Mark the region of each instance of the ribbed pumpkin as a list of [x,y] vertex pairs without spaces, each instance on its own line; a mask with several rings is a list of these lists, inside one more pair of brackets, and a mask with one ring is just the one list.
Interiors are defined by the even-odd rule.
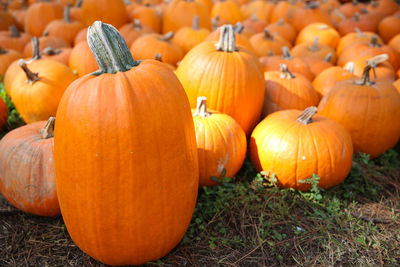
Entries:
[[251,43],[255,51],[257,56],[262,57],[260,56],[275,55],[280,55],[282,50],[282,47],[285,46],[291,48],[292,46],[290,43],[278,35],[272,35],[267,28],[266,29],[265,27],[264,32],[253,35],[250,39],[250,43]]
[[25,122],[30,123],[47,119],[51,116],[55,116],[58,104],[65,90],[71,82],[75,80],[78,77],[65,65],[57,61],[48,59],[42,59],[40,60],[36,60],[28,64],[27,66],[26,61],[20,61],[19,64],[22,69],[16,76],[11,88],[10,95],[16,108]]
[[58,48],[56,49],[52,47],[48,47],[42,50],[42,58],[45,59],[50,59],[58,61],[68,66],[69,62],[69,60],[72,50],[72,48]]
[[[260,20],[267,22],[269,22],[271,15],[272,12],[274,8],[274,4],[272,2],[268,1],[258,0],[254,0],[245,5],[242,5],[241,8],[244,18],[249,18],[254,15]],[[229,10],[228,8],[225,12],[226,12],[230,11]]]
[[0,45],[0,81],[2,81],[4,74],[5,76],[6,71],[11,64],[13,62],[16,60],[21,58],[22,56],[23,55],[19,52],[15,50],[9,50],[3,49]]
[[203,96],[207,97],[209,108],[229,115],[235,119],[242,127],[247,134],[249,134],[261,115],[264,93],[264,81],[261,67],[256,56],[241,46],[236,46],[234,31],[232,25],[225,25],[221,27],[221,37],[217,44],[214,42],[204,42],[194,47],[183,59],[177,69],[176,73],[184,88],[188,96],[192,108],[196,107],[197,96]]
[[279,1],[274,7],[270,17],[269,22],[272,23],[279,21],[281,19],[283,19],[288,22],[291,23],[293,22],[293,15],[295,11],[299,8],[304,6],[304,2],[295,0],[296,1]]
[[400,136],[400,120],[397,119],[400,115],[400,95],[390,81],[384,80],[375,82],[370,80],[369,73],[372,67],[367,64],[362,79],[350,80],[338,84],[327,94],[322,99],[318,108],[318,113],[328,117],[341,124],[348,130],[352,138],[355,152],[362,152],[370,154],[371,158],[376,158],[384,152],[395,145],[398,141]]
[[129,15],[131,20],[133,20],[133,21],[137,19],[144,25],[152,29],[154,32],[159,33],[161,32],[162,18],[159,11],[153,6],[152,6],[148,4],[144,4],[146,5],[136,7],[131,11]]
[[28,34],[24,33],[20,33],[16,27],[15,26],[11,26],[9,30],[10,31],[4,31],[0,32],[0,46],[1,46],[6,49],[11,49],[19,51],[21,53],[23,53],[25,45],[31,40],[31,36]]
[[[41,51],[48,47],[53,47],[54,49],[68,47],[70,46],[62,39],[58,37],[54,36],[43,36],[38,38]],[[24,56],[27,57],[32,57],[33,55],[33,44],[34,43],[31,42],[27,43],[24,49]]]
[[6,31],[10,26],[15,25],[17,24],[17,20],[15,19],[13,15],[8,12],[7,13],[7,8],[4,8],[4,10],[0,10],[0,31]]
[[198,18],[198,16],[194,16],[193,23],[192,27],[184,27],[178,30],[171,41],[181,47],[185,55],[191,48],[192,48],[196,45],[202,42],[210,33],[209,29],[201,28],[199,27]]
[[384,41],[386,43],[387,43],[395,36],[400,33],[400,15],[393,15],[395,16],[391,16],[383,18],[381,22],[379,23],[378,28],[378,32],[380,36]]
[[318,35],[312,43],[302,43],[295,46],[292,48],[291,52],[294,57],[299,57],[303,58],[310,57],[317,58],[321,60],[325,59],[329,53],[330,55],[331,53],[330,62],[334,64],[337,60],[337,56],[335,51],[331,46],[319,43],[319,39]]
[[371,76],[373,74],[375,79],[387,79],[393,81],[395,80],[396,76],[395,72],[391,64],[387,62],[388,58],[388,54],[383,54],[372,57],[368,55],[366,56],[361,56],[356,59],[349,62],[344,66],[346,67],[349,63],[353,69],[354,75],[358,77],[362,77],[364,68],[367,64],[371,64],[373,66],[373,70],[369,71]]
[[265,92],[263,110],[263,117],[280,110],[289,109],[303,109],[310,106],[318,105],[319,101],[319,97],[309,80],[300,74],[295,74],[291,73],[285,64],[280,64],[280,71],[272,71],[264,73],[265,83]]
[[211,29],[211,21],[210,12],[204,4],[191,0],[172,0],[168,5],[163,15],[162,33],[166,33],[170,31],[176,32],[178,30],[182,27],[187,26],[191,27],[194,16],[198,15],[199,19],[199,26],[202,28]]
[[319,2],[317,1],[308,1],[305,7],[298,8],[294,10],[293,14],[292,25],[296,28],[297,32],[299,32],[305,27],[310,24],[317,22],[322,23],[324,23],[328,25],[333,26],[333,24],[331,20],[328,12],[319,8]]
[[297,35],[297,31],[296,30],[290,23],[286,22],[282,19],[280,19],[280,20],[274,23],[269,24],[266,28],[272,35],[277,34],[287,41],[291,44],[293,44],[295,40]]
[[355,13],[353,17],[349,18],[346,19],[338,23],[337,28],[341,36],[343,36],[347,34],[356,31],[353,29],[357,28],[361,30],[362,31],[372,32],[376,32],[377,30],[377,24],[372,21],[368,18],[362,17],[359,13]]
[[265,21],[261,20],[260,21],[254,13],[251,17],[243,21],[244,31],[248,30],[250,32],[254,34],[255,33],[263,32],[265,27],[267,27],[268,23]]
[[320,177],[318,186],[322,188],[329,188],[339,184],[344,180],[349,173],[352,165],[353,150],[351,138],[343,127],[329,118],[315,114],[317,107],[310,107],[302,112],[299,110],[286,110],[277,112],[272,114],[266,118],[256,127],[251,136],[250,145],[250,154],[251,160],[258,171],[264,171],[268,176],[275,175],[279,186],[286,188],[292,188],[304,191],[310,189],[311,185],[300,181],[311,177],[315,174]]
[[5,126],[8,118],[8,111],[6,103],[5,103],[1,97],[0,98],[0,130]]
[[80,22],[71,20],[70,13],[70,8],[71,7],[68,6],[64,7],[64,15],[63,19],[51,21],[46,27],[44,31],[49,36],[55,36],[60,38],[64,40],[69,46],[73,45],[74,40],[76,36],[84,27],[84,25]]
[[60,210],[57,197],[54,172],[53,145],[54,123],[54,118],[50,118],[48,122],[42,121],[20,127],[6,134],[0,142],[0,191],[7,200],[13,205],[19,209],[32,214],[43,216],[56,216],[60,214]]
[[339,82],[347,80],[356,77],[353,73],[354,70],[348,64],[348,66],[344,68],[336,66],[333,66],[328,68],[324,70],[316,76],[312,83],[313,86],[315,90],[316,90],[320,97],[322,97],[333,89],[335,85]]
[[183,57],[184,53],[181,47],[171,41],[174,35],[172,31],[163,35],[157,34],[151,34],[145,35],[140,37],[134,41],[130,48],[132,54],[135,58],[139,60],[144,59],[153,59],[157,53],[162,54],[164,62],[172,65],[176,65]]
[[323,23],[312,23],[307,26],[301,30],[297,36],[296,42],[296,46],[297,44],[306,43],[312,43],[315,39],[317,36],[318,38],[319,43],[324,44],[330,46],[334,49],[335,49],[340,39],[340,36],[338,32],[332,27]]
[[369,43],[371,40],[372,36],[376,36],[374,37],[379,44],[383,44],[383,42],[380,37],[375,34],[377,33],[369,32],[363,32],[356,28],[355,32],[349,33],[342,37],[339,41],[338,45],[336,49],[337,54],[340,56],[347,47],[359,42]]
[[390,15],[394,13],[399,10],[399,7],[395,0],[381,0],[377,1],[375,0],[371,0],[371,4],[366,7],[369,12],[378,13],[382,14],[386,16]]
[[111,25],[96,22],[89,28],[88,41],[99,65],[100,69],[96,74],[81,77],[68,87],[60,103],[55,129],[54,152],[57,192],[64,221],[71,238],[81,249],[92,257],[106,264],[113,265],[138,265],[162,257],[180,242],[188,227],[195,207],[198,187],[198,162],[194,127],[189,104],[185,92],[173,72],[164,64],[154,60],[134,61],[124,40]]
[[81,41],[80,43],[76,44],[74,48],[72,50],[69,58],[69,62],[68,66],[69,66],[71,70],[75,71],[78,75],[80,77],[95,71],[98,69],[98,66],[94,56],[93,55],[87,43],[87,41]]
[[230,24],[234,24],[238,22],[244,21],[244,17],[240,9],[238,4],[233,0],[217,0],[214,4],[211,11],[211,17],[215,17],[217,16],[222,20],[226,21]]
[[294,58],[290,53],[288,47],[284,46],[282,49],[282,56],[266,56],[259,59],[261,64],[263,67],[264,72],[273,71],[280,71],[280,64],[285,64],[291,71],[302,75],[312,82],[314,76],[310,69],[308,65],[303,59],[299,58]]
[[82,21],[85,26],[89,26],[96,20],[101,20],[106,23],[109,23],[118,28],[129,22],[129,17],[123,0],[84,0],[82,4],[82,15],[81,13]]
[[225,177],[232,178],[238,172],[242,165],[245,158],[247,145],[246,136],[240,125],[231,117],[225,114],[207,110],[205,97],[198,97],[197,102],[197,108],[192,110],[193,118],[195,127],[199,164],[199,187],[215,185],[217,182],[211,179],[212,176],[220,178],[225,169]]
[[26,13],[25,18],[25,22],[24,26],[25,32],[37,37],[42,36],[44,30],[48,23],[54,20],[63,18],[63,9],[62,5],[56,2],[44,1],[38,2],[30,5]]
[[130,23],[125,25],[120,28],[119,29],[120,34],[122,35],[126,42],[128,46],[128,47],[132,45],[134,41],[144,34],[155,33],[153,29],[146,25],[143,25],[139,19],[135,19],[133,23]]

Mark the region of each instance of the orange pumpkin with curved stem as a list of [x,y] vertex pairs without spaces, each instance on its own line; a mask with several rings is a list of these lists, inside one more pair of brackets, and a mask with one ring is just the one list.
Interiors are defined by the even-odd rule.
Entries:
[[64,222],[71,238],[83,251],[92,257],[108,265],[138,265],[161,258],[181,241],[189,225],[195,207],[198,188],[198,162],[194,127],[189,104],[185,92],[173,72],[163,63],[153,60],[134,61],[126,44],[115,28],[110,25],[96,22],[88,30],[88,42],[99,64],[99,70],[94,74],[81,77],[69,86],[60,102],[55,129],[54,152],[57,193]]
[[396,1],[390,0],[382,0],[378,1],[374,0],[371,0],[371,4],[366,7],[369,12],[374,13],[380,13],[386,16],[390,15],[398,11],[399,9],[399,7]]
[[123,0],[111,0],[113,1],[105,0],[84,0],[81,9],[82,22],[84,26],[88,26],[92,24],[95,20],[100,20],[106,23],[109,23],[118,28],[129,22],[129,17]]
[[207,97],[208,103],[208,107],[219,112],[227,114],[234,118],[242,127],[247,134],[249,134],[261,115],[264,93],[264,79],[262,73],[262,68],[256,56],[245,48],[240,46],[236,46],[234,31],[232,25],[225,25],[221,27],[221,38],[217,43],[213,42],[204,42],[194,47],[182,60],[177,69],[176,73],[188,96],[192,108],[196,107],[196,101],[198,96],[203,96]]
[[0,32],[0,46],[1,46],[6,49],[11,49],[21,52],[19,53],[23,53],[24,49],[24,48],[29,41],[30,43],[30,41],[32,37],[28,34],[24,33],[20,33],[14,25],[9,28],[9,31],[4,31]]
[[30,34],[30,35],[38,37],[43,35],[44,30],[48,23],[54,20],[63,18],[63,9],[62,5],[56,2],[42,1],[44,2],[38,2],[33,4],[28,7],[25,17],[25,22],[24,26],[25,32]]
[[69,62],[69,60],[72,50],[72,48],[59,48],[55,49],[52,47],[48,47],[42,50],[42,58],[45,59],[50,59],[58,61],[68,66]]
[[136,39],[145,34],[155,33],[153,29],[148,26],[144,25],[137,19],[135,19],[133,23],[130,23],[125,25],[120,28],[119,29],[120,34],[122,35],[126,42],[128,46],[131,46]]
[[19,62],[21,69],[15,77],[15,80],[12,84],[10,95],[16,108],[25,122],[28,123],[44,120],[51,116],[55,116],[59,102],[65,90],[77,77],[66,65],[57,61],[48,59],[42,59],[40,60],[36,60],[26,65],[27,62],[23,60]]
[[314,107],[310,107],[303,111],[297,110],[286,110],[277,112],[272,114],[259,123],[252,133],[250,143],[250,158],[257,171],[263,171],[268,175],[274,175],[277,180],[280,187],[289,188],[305,191],[311,188],[311,184],[300,181],[311,177],[315,174],[320,177],[318,186],[326,189],[342,183],[349,173],[352,165],[353,151],[351,137],[341,125],[326,117],[315,114],[318,108]]
[[239,171],[245,159],[247,144],[246,136],[240,125],[231,117],[225,114],[207,110],[205,97],[198,97],[197,102],[197,108],[192,110],[193,118],[195,127],[199,164],[199,187],[215,185],[217,182],[211,179],[212,176],[220,178],[225,170],[224,176],[231,178]]
[[280,19],[280,20],[274,23],[269,24],[266,28],[272,35],[277,34],[287,41],[291,44],[293,44],[295,40],[297,35],[297,31],[296,30],[291,24],[286,22],[282,19]]
[[64,40],[70,47],[72,45],[76,36],[84,27],[84,25],[80,22],[71,20],[70,13],[70,8],[71,7],[68,6],[64,7],[64,15],[63,19],[51,21],[46,27],[44,31],[48,36],[54,36]]
[[357,0],[351,0],[353,1],[344,4],[339,7],[338,8],[341,13],[345,16],[347,17],[351,17],[357,12],[361,12],[361,9],[366,7],[366,5],[365,4],[360,2]]
[[262,117],[264,117],[276,111],[287,109],[303,109],[310,106],[318,105],[319,97],[312,85],[310,81],[300,74],[295,74],[291,73],[285,64],[280,64],[280,71],[272,71],[264,73],[265,83],[265,92]]
[[357,28],[355,28],[355,32],[352,32],[347,34],[340,39],[338,45],[336,49],[337,54],[340,56],[347,47],[360,42],[369,43],[371,40],[372,36],[375,36],[376,40],[379,44],[383,44],[383,42],[381,38],[375,33],[371,32],[363,32]]
[[214,4],[211,11],[211,17],[215,17],[217,16],[222,20],[226,21],[230,24],[234,24],[238,22],[242,22],[244,19],[244,17],[240,9],[238,4],[233,0],[217,0]]
[[264,72],[273,71],[280,71],[280,64],[285,64],[292,72],[297,73],[302,75],[312,82],[314,76],[310,69],[308,65],[303,59],[299,58],[294,58],[290,53],[288,47],[284,46],[282,49],[282,56],[268,56],[259,58],[261,64],[263,67]]
[[317,92],[321,98],[333,89],[336,84],[342,81],[357,77],[353,74],[353,70],[354,71],[350,65],[348,65],[348,66],[344,68],[336,66],[333,66],[326,69],[319,73],[314,79],[312,83],[314,88]]
[[328,93],[322,99],[318,107],[318,113],[322,115],[330,118],[344,126],[349,132],[352,138],[355,152],[362,152],[370,154],[371,158],[376,158],[384,152],[395,145],[398,141],[400,136],[400,121],[396,119],[400,114],[400,95],[390,81],[384,80],[374,82],[370,80],[369,74],[372,67],[371,65],[366,65],[362,79],[351,79],[338,84]]
[[321,60],[322,60],[326,59],[327,55],[331,54],[330,58],[330,62],[333,64],[337,61],[337,57],[336,53],[334,49],[328,45],[323,44],[319,43],[319,38],[318,36],[314,39],[314,43],[304,43],[294,46],[291,52],[294,57],[298,57],[305,58],[310,57],[317,58]]
[[0,130],[5,126],[8,118],[8,111],[6,103],[5,103],[1,97],[0,98]]
[[19,209],[29,213],[41,216],[56,216],[60,214],[60,210],[57,197],[54,172],[53,146],[54,126],[54,118],[50,118],[48,122],[42,121],[20,127],[6,134],[0,142],[0,191],[7,200],[13,205]]
[[296,43],[296,45],[303,43],[312,43],[315,39],[317,36],[318,38],[319,43],[327,45],[335,49],[340,39],[340,36],[338,32],[332,27],[323,23],[312,23],[307,26],[301,30],[297,36]]
[[276,55],[281,55],[282,51],[282,47],[285,46],[290,48],[292,47],[290,43],[278,35],[272,35],[266,27],[263,32],[254,35],[250,38],[250,42],[254,48],[254,49],[256,53],[259,57],[264,56],[271,55],[269,54]]
[[183,50],[176,44],[171,41],[174,35],[172,31],[168,33],[163,35],[157,34],[151,34],[145,35],[140,37],[134,41],[130,48],[132,55],[137,59],[153,59],[157,53],[162,54],[164,62],[175,66],[179,61],[183,58],[184,54]]
[[69,63],[68,65],[70,69],[77,73],[79,77],[83,76],[90,73],[95,72],[98,68],[97,62],[96,61],[86,41],[83,41],[79,43],[75,45],[75,46],[72,50],[69,59]]
[[146,5],[139,6],[132,10],[129,15],[131,20],[133,20],[133,21],[137,19],[144,25],[152,29],[154,32],[159,33],[161,32],[162,18],[158,10],[153,6],[145,4]]
[[[52,36],[43,36],[38,38],[39,40],[40,49],[41,51],[46,48],[48,47],[52,47],[56,49],[59,48],[69,47],[69,45],[62,39],[58,37]],[[32,57],[33,55],[33,44],[34,43],[31,42],[27,43],[24,49],[24,56],[27,57]]]
[[187,26],[191,27],[194,16],[198,15],[199,19],[199,26],[202,28],[211,29],[211,18],[210,13],[206,6],[201,3],[191,0],[172,0],[167,6],[165,11],[163,14],[162,32],[166,33],[170,31],[176,32],[178,30],[182,27]]
[[174,36],[171,41],[181,47],[185,55],[191,48],[192,48],[196,45],[202,42],[210,33],[211,32],[207,29],[203,28],[199,28],[198,20],[198,16],[194,16],[193,23],[192,27],[184,27],[178,30]]
[[349,63],[353,69],[354,75],[361,78],[363,74],[364,69],[367,64],[372,64],[373,68],[370,72],[371,76],[378,80],[383,79],[387,79],[393,81],[395,80],[396,76],[395,72],[391,64],[387,62],[388,56],[387,54],[383,54],[372,57],[368,55],[366,56],[361,56],[356,59],[349,62],[344,66],[346,67]]

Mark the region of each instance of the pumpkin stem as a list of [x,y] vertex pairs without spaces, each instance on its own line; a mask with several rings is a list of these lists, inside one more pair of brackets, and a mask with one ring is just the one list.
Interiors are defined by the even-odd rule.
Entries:
[[57,49],[57,50],[53,47],[48,47],[44,48],[42,52],[43,52],[43,54],[51,56],[60,54],[62,51],[61,49]]
[[211,115],[207,110],[206,104],[207,98],[203,96],[201,96],[197,98],[197,105],[195,113],[194,112],[193,116],[207,117]]
[[334,8],[333,13],[337,15],[341,20],[345,20],[346,18],[342,12],[340,12],[340,11],[336,6],[335,9]]
[[49,36],[49,31],[44,31],[43,33],[43,37],[45,37]]
[[316,9],[320,7],[320,5],[319,1],[310,1],[306,3],[306,8],[309,9]]
[[363,33],[365,32],[363,32],[357,27],[354,28],[354,29],[357,34],[358,37],[361,38],[366,36],[367,35]]
[[264,31],[264,38],[267,40],[274,40],[274,37],[273,36],[267,28],[265,28]]
[[313,122],[312,118],[316,113],[318,109],[314,106],[313,106],[305,109],[297,118],[297,122],[299,122],[305,125],[307,125]]
[[194,30],[198,30],[200,29],[199,24],[199,16],[195,15],[197,16],[194,16],[192,24],[192,29]]
[[38,73],[35,73],[33,72],[27,67],[26,62],[22,58],[18,63],[21,68],[22,68],[26,75],[28,80],[26,81],[31,85],[33,85],[35,82],[40,80]]
[[324,61],[325,61],[329,63],[331,62],[333,56],[332,52],[330,52],[325,56]]
[[284,19],[282,18],[280,18],[277,23],[279,26],[283,26],[285,23]]
[[163,35],[162,35],[158,38],[160,41],[164,41],[167,42],[171,40],[174,36],[174,32],[171,31],[167,33]]
[[292,55],[291,55],[288,47],[287,46],[283,46],[282,49],[282,55],[283,59],[290,60],[294,59],[293,58]]
[[367,14],[368,12],[368,10],[367,9],[363,7],[363,8],[360,9],[361,14]]
[[4,49],[4,48],[0,46],[0,55],[7,54],[8,52],[8,51]]
[[32,49],[33,53],[32,55],[32,59],[35,60],[41,59],[41,54],[39,40],[37,37],[33,37],[32,40]]
[[95,71],[94,75],[99,75],[105,73],[125,72],[138,65],[140,63],[134,60],[125,41],[118,31],[112,25],[103,23],[100,21],[96,21],[89,27],[87,36],[88,44],[94,56],[99,67],[99,71]]
[[358,0],[352,0],[352,4],[353,6],[357,6],[359,4]]
[[162,59],[162,54],[160,53],[156,53],[155,57],[153,58],[158,61],[163,62]]
[[363,71],[362,78],[356,81],[355,83],[359,85],[372,85],[375,83],[374,82],[370,80],[370,71],[372,68],[374,75],[375,79],[376,78],[376,74],[375,69],[377,66],[379,64],[385,61],[389,58],[388,55],[389,54],[383,54],[376,56],[368,60],[367,59],[367,64],[365,67]]
[[69,23],[73,22],[71,21],[70,12],[70,5],[66,5],[64,8],[64,11],[63,18],[65,22]]
[[355,12],[352,18],[352,21],[356,21],[355,22],[359,21],[360,15],[358,12]]
[[258,20],[258,18],[256,14],[254,13],[253,13],[250,18],[252,20],[250,21],[257,22]]
[[220,29],[220,37],[219,41],[215,44],[217,51],[231,52],[238,51],[238,49],[236,46],[235,33],[232,25],[223,25]]
[[275,53],[273,51],[269,50],[267,52],[267,56],[275,56]]
[[354,69],[355,67],[354,62],[349,62],[342,68],[345,70],[351,73],[352,74],[354,74]]
[[319,43],[319,38],[318,36],[316,37],[315,38],[311,46],[308,48],[309,50],[314,52],[319,51],[319,45],[318,47]]
[[9,27],[10,35],[10,37],[15,38],[19,38],[21,35],[16,26],[14,25],[13,25]]
[[81,8],[83,1],[84,0],[77,0],[75,4],[75,7],[80,8]]
[[234,27],[234,32],[240,34],[241,34],[244,29],[244,25],[240,22],[237,22]]
[[375,70],[378,65],[389,59],[389,58],[388,54],[380,54],[382,55],[378,55],[367,60],[367,65],[371,65],[374,75],[375,80],[376,78],[376,72]]
[[294,79],[296,76],[290,72],[286,64],[280,64],[280,78],[283,79]]
[[139,31],[143,28],[142,27],[141,23],[139,19],[134,19],[134,21],[132,25],[132,28],[135,30]]
[[55,121],[55,117],[50,117],[47,122],[45,126],[41,129],[40,129],[39,133],[41,134],[43,139],[46,139],[54,137],[54,131]]
[[376,0],[371,0],[371,3],[370,4],[375,8],[376,8],[380,5],[379,4]]
[[218,16],[214,17],[211,21],[212,25],[212,29],[215,30],[218,28],[220,18],[218,17],[220,16]]
[[379,39],[378,39],[379,37],[375,34],[371,36],[371,39],[369,45],[371,47],[378,47],[378,48],[382,46],[379,43]]

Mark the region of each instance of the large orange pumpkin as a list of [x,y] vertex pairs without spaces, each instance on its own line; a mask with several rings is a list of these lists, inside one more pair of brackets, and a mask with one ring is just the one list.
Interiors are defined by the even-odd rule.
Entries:
[[96,22],[88,30],[88,41],[100,68],[95,74],[81,77],[68,87],[59,105],[55,129],[54,152],[57,193],[64,222],[73,241],[85,252],[97,260],[110,265],[138,265],[164,256],[182,239],[190,222],[195,206],[198,187],[198,162],[194,127],[189,104],[184,90],[173,72],[163,63],[153,60],[134,61],[125,42],[115,28],[110,25]]
[[393,146],[398,142],[400,135],[400,120],[398,120],[400,113],[400,95],[392,84],[392,81],[384,80],[374,82],[370,80],[369,74],[372,67],[371,65],[367,65],[364,70],[363,78],[359,79],[351,79],[338,84],[328,93],[322,99],[318,108],[318,113],[328,117],[341,124],[348,130],[352,138],[355,152],[362,152],[370,154],[371,158],[375,158]]
[[177,69],[176,73],[184,88],[188,96],[192,108],[196,107],[197,96],[203,96],[207,97],[208,103],[208,107],[219,112],[225,113],[231,116],[240,124],[247,134],[249,135],[259,118],[262,108],[264,93],[264,81],[261,67],[256,56],[241,46],[236,46],[234,31],[232,25],[225,25],[221,27],[221,37],[217,44],[214,42],[204,42],[194,47],[182,60]]
[[207,110],[205,97],[198,97],[196,109],[192,109],[193,118],[195,127],[199,164],[199,187],[215,185],[217,182],[211,179],[212,176],[220,178],[225,169],[224,176],[231,178],[238,172],[242,165],[245,158],[247,145],[246,136],[240,125],[231,117],[225,114]]
[[251,136],[250,145],[250,154],[251,160],[258,171],[263,171],[270,176],[275,175],[279,186],[286,188],[294,188],[300,190],[308,190],[311,186],[306,183],[301,183],[301,181],[311,177],[315,174],[320,177],[318,186],[322,188],[329,188],[341,183],[346,177],[350,171],[352,164],[353,150],[351,138],[343,127],[329,118],[318,115],[313,115],[317,112],[317,107],[311,107],[302,112],[299,110],[286,110],[277,112],[272,114],[266,118],[256,127]]
[[55,216],[60,214],[60,210],[57,197],[54,172],[53,145],[54,123],[54,118],[50,118],[47,123],[42,121],[23,126],[12,131],[5,135],[0,142],[0,191],[7,200],[17,208],[29,213],[42,216]]

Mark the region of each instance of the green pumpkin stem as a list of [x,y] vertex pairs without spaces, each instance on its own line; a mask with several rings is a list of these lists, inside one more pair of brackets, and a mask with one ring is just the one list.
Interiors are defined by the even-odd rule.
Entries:
[[294,79],[296,76],[290,72],[286,64],[280,64],[280,78],[283,79]]
[[66,5],[64,8],[64,11],[63,18],[65,22],[69,23],[73,22],[71,21],[70,12],[70,5]]
[[50,117],[47,122],[45,126],[41,129],[40,129],[39,133],[41,134],[43,139],[46,139],[54,137],[54,131],[55,121],[55,117]]
[[223,25],[220,29],[220,37],[219,41],[215,44],[217,51],[230,52],[238,51],[238,49],[236,46],[235,33],[232,25]]
[[287,60],[291,60],[293,59],[292,55],[291,55],[288,47],[287,46],[283,46],[282,49],[282,58]]
[[174,32],[170,31],[170,32],[165,33],[167,34],[162,35],[158,38],[160,41],[164,41],[167,42],[171,40],[174,36]]
[[194,30],[198,30],[200,29],[199,24],[199,16],[195,15],[197,16],[194,16],[192,24],[192,29]]
[[103,23],[100,21],[96,21],[89,27],[87,37],[89,46],[94,56],[99,67],[99,70],[92,74],[99,75],[105,73],[110,73],[125,72],[138,65],[140,63],[134,60],[125,41],[119,32],[112,25]]
[[13,25],[9,27],[10,35],[10,37],[15,38],[19,38],[21,35],[16,26],[14,25]]
[[207,99],[207,98],[203,96],[201,96],[197,98],[197,105],[195,113],[194,112],[193,116],[206,117],[210,116],[212,114],[207,111],[206,103]]
[[313,106],[305,109],[297,118],[297,122],[301,123],[305,125],[309,124],[313,122],[312,117],[316,114],[317,110],[317,107]]
[[25,73],[27,77],[27,82],[31,85],[32,85],[36,82],[40,80],[38,73],[35,73],[31,71],[28,67],[26,63],[22,58],[18,63],[21,68],[22,68]]

